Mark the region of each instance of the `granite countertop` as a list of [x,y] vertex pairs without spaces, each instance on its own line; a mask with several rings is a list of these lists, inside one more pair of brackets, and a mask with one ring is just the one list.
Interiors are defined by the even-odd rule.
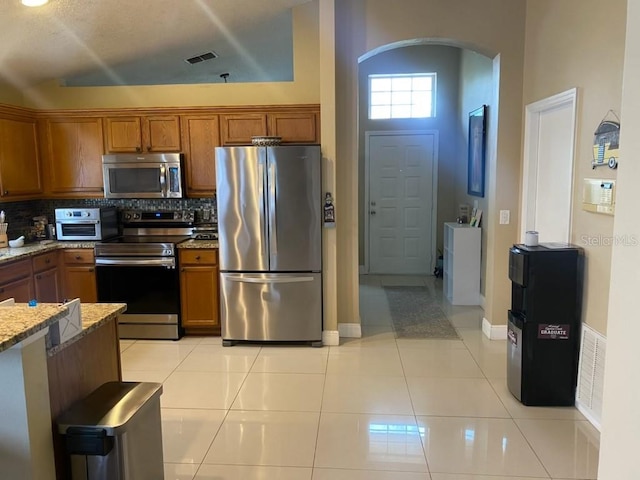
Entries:
[[67,341],[55,346],[51,347],[47,350],[47,355],[52,356],[74,343],[89,333],[95,330],[109,321],[115,320],[117,316],[126,310],[126,304],[118,303],[81,303],[80,308],[82,324],[82,332]]
[[0,264],[40,254],[49,251],[60,249],[74,248],[75,249],[80,248],[93,249],[96,242],[92,241],[77,241],[79,242],[67,241],[63,242],[59,241],[45,241],[26,244],[22,247],[10,248],[0,248]]
[[27,304],[17,304],[14,306],[0,307],[0,352],[6,350],[41,330],[56,322],[67,314],[68,308],[58,304],[41,304],[30,308]]
[[[46,241],[28,244],[22,247],[12,248],[0,248],[0,265],[6,263],[23,258],[34,256],[49,251],[60,249],[93,249],[97,242],[93,241]],[[190,239],[177,244],[177,248],[186,249],[199,249],[218,248],[218,240],[200,240]]]
[[216,249],[219,247],[218,240],[207,240],[195,239],[191,239],[180,243],[176,245],[178,249]]

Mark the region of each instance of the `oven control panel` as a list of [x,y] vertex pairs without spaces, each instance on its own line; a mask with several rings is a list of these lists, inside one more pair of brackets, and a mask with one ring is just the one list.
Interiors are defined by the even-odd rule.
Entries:
[[190,224],[194,222],[195,214],[194,210],[126,210],[122,212],[122,223],[186,223]]

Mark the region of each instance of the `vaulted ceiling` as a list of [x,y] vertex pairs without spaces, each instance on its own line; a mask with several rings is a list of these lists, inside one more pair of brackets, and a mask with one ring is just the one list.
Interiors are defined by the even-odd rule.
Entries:
[[[19,88],[53,80],[69,86],[118,85],[145,85],[225,82],[225,73],[227,82],[252,82],[289,81],[293,79],[292,8],[310,0],[50,0],[48,4],[35,8],[24,7],[19,0],[0,0],[0,79]],[[185,60],[212,52],[218,57],[192,64]]]

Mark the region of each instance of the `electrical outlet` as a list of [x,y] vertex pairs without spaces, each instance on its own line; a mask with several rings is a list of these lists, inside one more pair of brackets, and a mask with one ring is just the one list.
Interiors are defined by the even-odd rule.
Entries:
[[510,210],[500,210],[500,224],[504,224],[505,225],[510,223]]

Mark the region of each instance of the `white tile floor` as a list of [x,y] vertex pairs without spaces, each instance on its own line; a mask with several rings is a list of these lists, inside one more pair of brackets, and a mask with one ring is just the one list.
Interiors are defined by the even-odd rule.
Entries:
[[442,282],[431,277],[365,277],[361,278],[360,300],[363,331],[362,339],[342,339],[342,346],[317,349],[306,347],[237,346],[223,349],[219,337],[184,338],[178,342],[121,341],[124,380],[164,382],[164,393],[161,399],[165,470],[166,480],[431,480],[596,479],[599,433],[573,408],[524,408],[508,392],[506,384],[506,342],[488,340],[481,334],[481,308],[442,306],[463,340],[435,340],[395,339],[382,285],[421,284],[438,291]]

